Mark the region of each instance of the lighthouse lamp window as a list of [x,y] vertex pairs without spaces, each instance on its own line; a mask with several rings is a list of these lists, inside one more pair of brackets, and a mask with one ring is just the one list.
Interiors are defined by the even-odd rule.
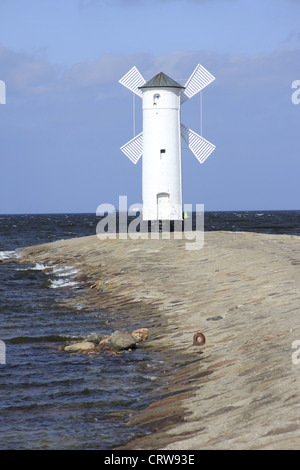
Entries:
[[160,98],[160,94],[156,93],[153,95],[153,105],[156,105],[157,104],[157,100]]

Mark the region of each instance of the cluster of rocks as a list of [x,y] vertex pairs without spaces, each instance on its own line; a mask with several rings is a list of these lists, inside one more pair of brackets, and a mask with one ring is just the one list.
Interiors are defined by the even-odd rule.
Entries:
[[81,353],[92,354],[106,353],[107,354],[118,355],[122,351],[135,349],[138,343],[147,339],[149,335],[147,328],[140,328],[130,333],[124,333],[117,330],[110,336],[104,336],[100,334],[94,334],[90,335],[80,342],[69,343],[59,348],[62,350]]

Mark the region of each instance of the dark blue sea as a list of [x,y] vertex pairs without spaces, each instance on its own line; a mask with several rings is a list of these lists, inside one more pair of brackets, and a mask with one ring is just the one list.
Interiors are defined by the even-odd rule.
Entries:
[[[46,214],[42,215],[0,215],[0,449],[113,449],[121,446],[143,430],[125,424],[128,415],[141,409],[152,401],[154,391],[158,394],[163,382],[162,378],[173,365],[164,362],[159,353],[141,348],[117,358],[108,356],[90,357],[86,355],[61,353],[56,346],[64,341],[96,333],[111,334],[114,329],[110,318],[105,311],[82,311],[80,304],[75,308],[61,302],[66,298],[78,295],[79,284],[76,280],[76,269],[53,265],[50,271],[40,264],[18,264],[18,251],[21,247],[95,234],[99,218],[94,214]],[[205,212],[205,230],[252,231],[264,233],[300,235],[300,211]]]

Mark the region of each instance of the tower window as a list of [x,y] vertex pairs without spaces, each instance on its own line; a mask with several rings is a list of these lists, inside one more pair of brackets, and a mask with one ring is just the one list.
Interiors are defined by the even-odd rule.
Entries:
[[156,105],[157,104],[157,100],[160,98],[160,94],[157,93],[153,95],[153,105]]
[[166,149],[160,149],[160,159],[162,159],[162,158],[166,152]]

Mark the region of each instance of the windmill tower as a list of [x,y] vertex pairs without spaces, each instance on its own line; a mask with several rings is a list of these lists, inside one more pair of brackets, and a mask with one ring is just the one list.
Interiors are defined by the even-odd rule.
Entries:
[[135,164],[143,154],[142,181],[143,209],[142,219],[150,221],[165,220],[182,220],[182,182],[181,159],[181,135],[200,163],[204,162],[207,157],[213,152],[215,146],[193,131],[181,124],[180,113],[182,104],[216,79],[199,63],[184,87],[162,72],[146,82],[135,66],[118,81],[142,99],[143,105],[143,131],[121,147],[122,152]]

